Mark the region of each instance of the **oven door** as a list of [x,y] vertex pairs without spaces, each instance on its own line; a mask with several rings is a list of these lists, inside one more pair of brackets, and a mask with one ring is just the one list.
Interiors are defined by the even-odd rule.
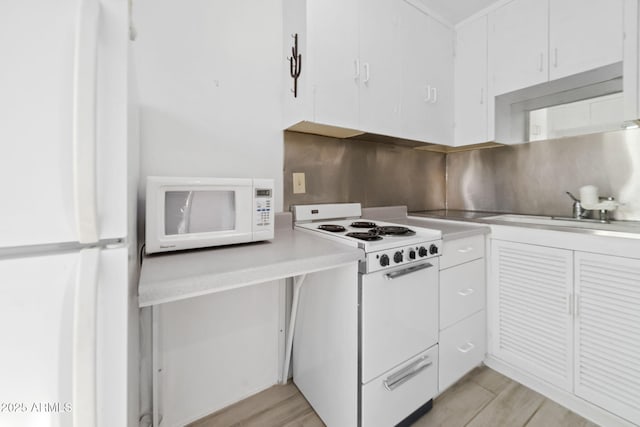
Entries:
[[426,261],[387,270],[361,275],[361,349],[362,371],[361,382],[365,384],[420,353],[437,343],[438,329],[438,258],[433,258]]

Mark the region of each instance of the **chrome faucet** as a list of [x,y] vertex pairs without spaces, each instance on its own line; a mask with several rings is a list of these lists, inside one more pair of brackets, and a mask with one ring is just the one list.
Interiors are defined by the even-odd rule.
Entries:
[[566,192],[566,193],[574,202],[572,206],[572,214],[573,218],[577,219],[581,219],[585,217],[585,214],[588,212],[582,206],[580,200],[575,197],[571,192],[567,191]]

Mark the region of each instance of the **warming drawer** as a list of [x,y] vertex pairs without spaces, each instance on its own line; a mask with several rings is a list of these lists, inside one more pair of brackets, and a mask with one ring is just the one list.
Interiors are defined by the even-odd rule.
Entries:
[[437,393],[438,379],[438,346],[436,345],[396,368],[386,372],[362,387],[362,426],[371,427],[385,427],[394,426],[434,397]]

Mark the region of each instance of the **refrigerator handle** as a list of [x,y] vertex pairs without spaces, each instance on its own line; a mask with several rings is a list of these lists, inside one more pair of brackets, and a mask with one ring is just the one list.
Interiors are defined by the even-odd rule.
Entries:
[[100,248],[88,248],[80,251],[76,275],[73,324],[72,396],[73,402],[73,426],[93,427],[97,426],[97,309],[98,277],[100,254]]
[[97,213],[96,134],[97,84],[97,47],[99,27],[100,6],[97,0],[82,0],[79,4],[75,33],[74,60],[73,127],[73,184],[76,226],[79,243],[93,243],[99,240]]

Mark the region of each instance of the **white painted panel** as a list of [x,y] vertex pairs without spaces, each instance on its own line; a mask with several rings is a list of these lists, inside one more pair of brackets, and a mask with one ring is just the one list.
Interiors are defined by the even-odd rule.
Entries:
[[0,411],[0,424],[18,427],[29,427],[34,425],[67,426],[71,424],[71,411],[47,412],[42,410],[31,411],[33,403],[48,402],[72,405],[72,343],[74,292],[78,253],[18,259],[0,260],[0,331],[4,348],[0,353],[0,402],[22,402],[29,406],[25,413]]
[[358,394],[358,280],[357,263],[353,265],[307,275],[302,287],[293,343],[293,381],[321,418],[327,425],[344,426],[357,426]]
[[550,79],[557,79],[617,62],[623,60],[623,0],[590,0],[586,2],[579,0],[551,0],[549,13],[550,49],[550,65],[549,69]]
[[492,88],[491,97],[548,81],[548,0],[514,0],[489,13],[489,83]]
[[[3,5],[0,11],[0,49],[3,53],[3,66],[0,71],[0,138],[3,142],[3,154],[0,158],[0,190],[3,208],[0,214],[0,247],[6,247],[77,241],[73,199],[72,152],[72,110],[74,46],[77,1],[67,0],[54,2],[34,1]],[[98,45],[98,204],[101,239],[126,236],[126,63],[126,1],[102,0],[101,6],[100,31]]]
[[270,282],[232,291],[159,305],[159,349],[162,371],[160,377],[160,413],[163,418],[163,426],[179,426],[195,420],[275,384],[277,380],[278,370],[279,282]]
[[571,313],[571,295],[573,284],[573,251],[496,240],[492,240],[491,249],[492,264],[490,286],[497,290],[497,323],[493,325],[493,352],[495,356],[524,370],[565,390],[572,390],[572,374],[573,358],[572,333],[573,317]]
[[487,66],[488,39],[487,17],[483,16],[473,21],[468,22],[456,29],[455,61],[454,65],[455,97],[455,114],[454,145],[459,146],[486,142],[488,137]]
[[440,333],[439,344],[439,392],[442,392],[476,366],[480,364],[485,357],[486,349],[486,312],[483,310],[463,320]]
[[438,265],[437,258],[433,258],[428,261],[434,266],[392,279],[387,279],[384,274],[396,271],[400,271],[407,267],[400,267],[387,271],[365,275],[362,279],[361,306],[362,383],[367,383],[377,376],[433,345],[437,342],[438,328]]
[[[438,361],[438,345],[420,354],[396,368],[385,373],[364,386],[362,390],[362,425],[369,427],[384,427],[396,425],[410,414],[436,395],[437,391]],[[385,387],[384,382],[404,368],[415,364],[416,368],[424,367],[419,372],[397,387],[390,390]]]
[[440,274],[440,330],[444,329],[480,310],[484,309],[485,303],[486,288],[485,269],[485,259],[483,258],[441,271]]
[[483,257],[485,253],[485,239],[484,235],[476,235],[458,239],[448,240],[444,240],[442,255],[440,262],[440,268],[444,269],[463,263]]
[[[358,129],[358,112],[359,80],[355,75],[362,70],[357,70],[358,48],[358,0],[308,0],[297,3],[306,3],[307,35],[307,50],[302,52],[303,62],[301,75],[310,80],[306,99],[312,99],[314,122]],[[287,79],[288,84],[292,83],[292,79]]]
[[575,331],[576,358],[575,369],[575,391],[577,395],[622,417],[636,424],[640,424],[640,372],[638,368],[638,356],[640,349],[640,260],[577,252],[575,256],[576,298],[577,305]]
[[[40,425],[59,427],[72,425],[72,339],[76,273],[79,257],[76,251],[62,254],[0,260],[0,332],[3,338],[3,350],[0,354],[0,402],[23,402],[29,410],[22,412],[0,411],[0,424],[21,427]],[[97,357],[97,393],[99,426],[127,425],[127,395],[138,391],[127,389],[127,365],[128,291],[127,248],[101,251],[98,270]],[[47,410],[37,403],[51,403],[56,410]]]
[[360,115],[359,130],[386,135],[397,135],[399,123],[398,107],[400,100],[400,83],[401,73],[399,39],[399,2],[392,0],[360,0],[360,18],[359,22],[360,36],[360,60],[361,64],[360,89]]

